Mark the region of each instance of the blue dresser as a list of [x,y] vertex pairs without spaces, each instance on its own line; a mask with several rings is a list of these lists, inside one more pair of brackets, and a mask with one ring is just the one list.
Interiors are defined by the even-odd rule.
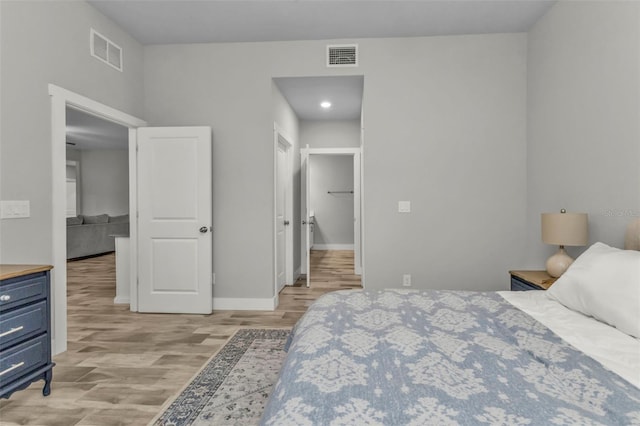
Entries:
[[513,270],[509,271],[511,278],[510,287],[511,291],[547,290],[557,279],[552,277],[545,271],[541,270]]
[[35,381],[44,380],[43,396],[49,396],[53,365],[51,353],[50,274],[51,265],[0,265],[0,398],[9,398],[12,393],[25,388]]

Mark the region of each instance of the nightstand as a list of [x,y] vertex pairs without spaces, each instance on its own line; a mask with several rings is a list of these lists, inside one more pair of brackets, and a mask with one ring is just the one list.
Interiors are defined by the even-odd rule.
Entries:
[[545,270],[513,270],[509,272],[511,276],[511,291],[545,290],[546,290],[558,279],[551,277]]

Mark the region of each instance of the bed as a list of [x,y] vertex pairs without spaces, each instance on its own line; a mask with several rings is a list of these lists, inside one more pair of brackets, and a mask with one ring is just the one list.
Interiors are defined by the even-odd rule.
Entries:
[[521,424],[640,425],[640,252],[616,249],[597,242],[586,251],[548,291],[506,292],[417,291],[394,289],[375,291],[339,291],[324,295],[315,302],[294,328],[288,343],[288,354],[261,421],[261,425],[372,425]]

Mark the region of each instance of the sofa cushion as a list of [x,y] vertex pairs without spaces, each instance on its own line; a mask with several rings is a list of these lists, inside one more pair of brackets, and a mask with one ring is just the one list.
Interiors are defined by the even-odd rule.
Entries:
[[110,217],[106,214],[100,214],[102,215],[89,216],[85,215],[84,218],[84,224],[91,224],[108,223]]
[[66,218],[67,222],[67,226],[79,225],[83,224],[83,217],[82,215],[78,215],[80,216],[68,217]]
[[109,216],[109,218],[108,222],[111,223],[128,223],[129,221],[129,214],[123,214],[125,215],[113,216]]

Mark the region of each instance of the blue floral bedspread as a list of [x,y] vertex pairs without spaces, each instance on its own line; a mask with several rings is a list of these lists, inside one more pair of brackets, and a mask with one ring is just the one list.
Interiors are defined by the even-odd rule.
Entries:
[[340,291],[324,295],[316,301],[294,328],[288,354],[263,416],[261,425],[438,425],[471,424],[514,425],[640,425],[640,390],[566,343],[547,328],[494,293],[439,291],[386,290],[382,291]]

